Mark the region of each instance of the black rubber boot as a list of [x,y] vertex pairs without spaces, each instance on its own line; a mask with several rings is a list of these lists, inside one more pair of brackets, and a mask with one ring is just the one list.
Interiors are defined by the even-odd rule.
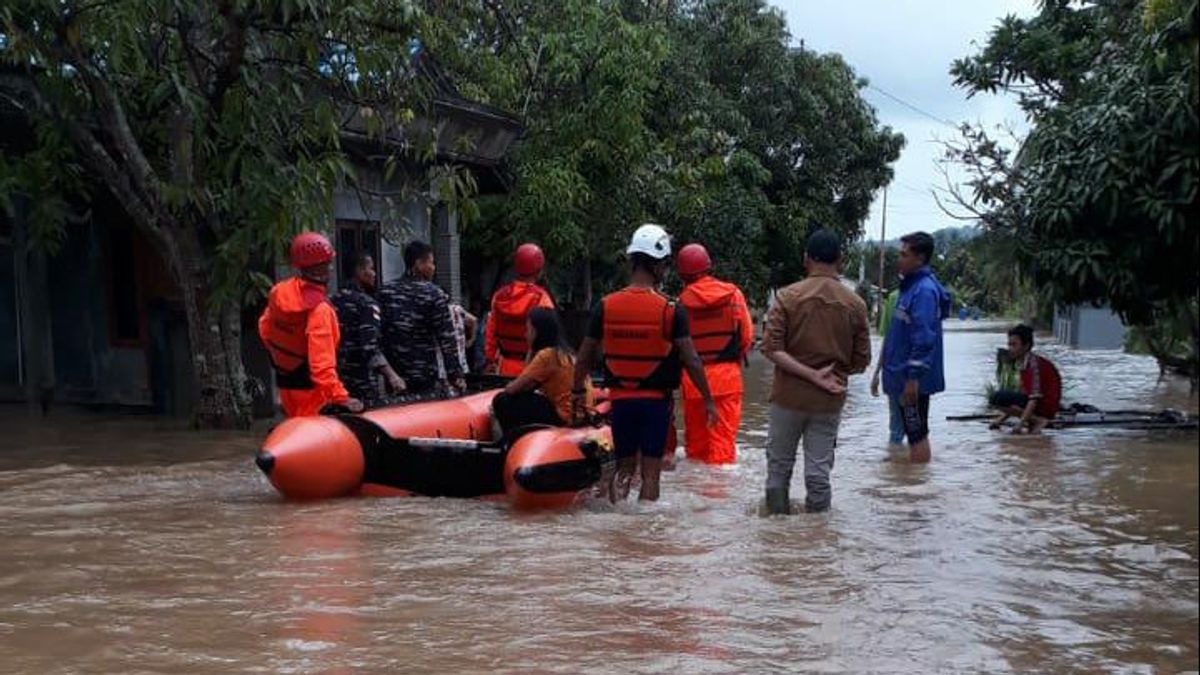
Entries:
[[766,506],[768,515],[790,515],[790,509],[789,492],[787,488],[766,488]]

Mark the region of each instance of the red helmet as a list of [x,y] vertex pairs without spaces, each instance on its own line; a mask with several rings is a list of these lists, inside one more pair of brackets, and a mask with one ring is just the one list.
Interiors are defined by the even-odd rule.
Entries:
[[541,272],[544,266],[545,260],[543,252],[538,245],[531,243],[526,243],[519,246],[516,250],[514,256],[514,265],[516,273],[521,276],[534,276]]
[[292,266],[298,269],[303,269],[331,261],[335,256],[335,251],[329,240],[322,234],[311,232],[303,232],[294,238],[290,247],[290,261]]
[[697,243],[685,245],[678,253],[676,264],[678,273],[683,277],[691,277],[700,275],[710,270],[712,265],[710,257],[704,246]]

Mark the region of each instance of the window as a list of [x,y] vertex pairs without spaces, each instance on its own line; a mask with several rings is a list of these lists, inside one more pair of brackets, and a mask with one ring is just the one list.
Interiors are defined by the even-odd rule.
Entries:
[[359,256],[363,254],[369,254],[374,260],[377,274],[381,273],[380,266],[380,236],[379,223],[372,221],[337,220],[337,238],[336,245],[338,253],[338,270],[341,280],[350,279],[354,273],[354,266]]

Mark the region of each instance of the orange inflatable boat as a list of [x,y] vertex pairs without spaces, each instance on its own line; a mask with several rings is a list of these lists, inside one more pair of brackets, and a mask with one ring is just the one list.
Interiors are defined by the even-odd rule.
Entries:
[[274,428],[254,460],[280,494],[294,499],[321,499],[360,494],[377,496],[418,494],[427,496],[505,498],[517,509],[554,509],[568,507],[599,480],[603,463],[611,458],[609,428],[545,428],[529,431],[507,447],[492,439],[490,405],[497,389],[455,399],[384,408],[356,415],[291,418]]

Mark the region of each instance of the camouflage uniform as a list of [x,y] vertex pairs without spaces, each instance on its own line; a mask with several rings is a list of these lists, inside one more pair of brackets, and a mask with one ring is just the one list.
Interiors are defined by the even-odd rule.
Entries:
[[350,282],[331,299],[336,311],[341,332],[341,339],[337,352],[337,367],[339,376],[352,397],[360,399],[366,407],[377,407],[385,402],[381,390],[382,381],[380,368],[388,363],[380,347],[381,315],[379,303],[356,282]]
[[445,366],[445,378],[453,380],[464,375],[458,354],[458,344],[450,313],[448,294],[433,283],[408,275],[384,284],[377,296],[382,312],[382,349],[387,360],[405,382],[409,393],[419,393],[434,389],[440,380],[439,351]]

